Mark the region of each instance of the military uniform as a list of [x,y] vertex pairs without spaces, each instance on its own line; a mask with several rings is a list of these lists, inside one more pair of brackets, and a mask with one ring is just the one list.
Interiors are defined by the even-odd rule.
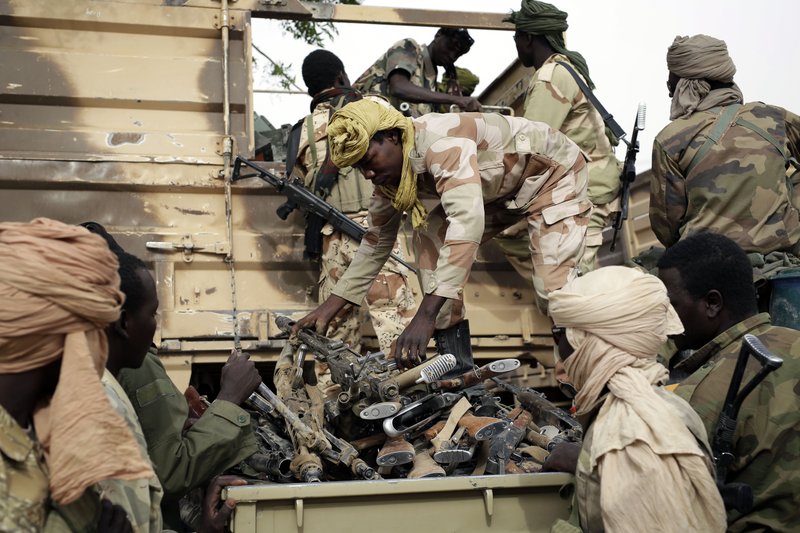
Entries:
[[561,132],[578,145],[589,156],[588,171],[588,196],[595,206],[586,232],[586,250],[581,263],[582,270],[587,271],[596,268],[596,256],[603,239],[602,232],[612,213],[619,210],[620,163],[616,158],[601,115],[588,100],[570,73],[556,62],[571,63],[566,55],[554,54],[547,59],[531,78],[524,106],[524,118],[545,123],[552,128]]
[[[397,42],[353,83],[353,87],[363,94],[381,94],[389,98],[392,105],[397,109],[402,102],[398,99],[390,96],[389,91],[388,77],[396,70],[402,70],[410,76],[410,83],[431,91],[437,91],[437,70],[431,60],[427,45],[420,45],[412,39],[407,38]],[[409,103],[411,116],[416,117],[433,111],[432,105],[427,103]]]
[[[360,307],[349,307],[335,317],[335,325],[327,336],[346,342],[359,352],[361,343],[361,325],[367,320],[367,313],[376,333],[381,350],[388,354],[392,343],[401,333],[414,314],[415,302],[407,277],[408,269],[390,260],[384,267],[367,293]],[[338,98],[319,103],[311,114],[306,117],[300,138],[296,167],[307,188],[315,190],[317,174],[327,155],[327,125],[330,114],[344,105]],[[323,238],[319,285],[319,302],[325,301],[344,272],[349,266],[359,246],[359,242],[335,230],[329,223],[322,228]],[[373,190],[372,183],[367,180],[355,168],[347,167],[339,171],[338,178],[325,199],[329,203],[363,226],[366,221],[366,213]],[[399,243],[395,240],[394,251],[399,257],[403,256]]]
[[164,523],[174,528],[179,525],[178,500],[194,488],[208,483],[213,477],[234,466],[259,450],[251,427],[249,413],[238,406],[223,400],[215,400],[206,412],[186,432],[182,431],[188,419],[189,408],[185,398],[169,378],[155,351],[151,350],[147,355],[142,366],[137,369],[123,369],[117,379],[132,403],[138,417],[147,445],[149,455],[164,491],[162,506]]
[[41,445],[24,429],[20,427],[7,411],[0,405],[0,482],[0,532],[40,532],[44,526],[49,497],[49,482]]
[[[752,512],[743,516],[734,510],[728,513],[729,531],[760,531],[795,532],[800,530],[800,507],[797,502],[800,491],[800,390],[797,383],[800,372],[800,332],[771,325],[767,314],[760,314],[742,321],[721,334],[676,366],[674,371],[689,376],[681,381],[675,392],[688,401],[700,416],[707,431],[712,437],[726,395],[741,346],[741,339],[746,332],[755,335],[774,353],[784,359],[783,366],[769,375],[746,399],[740,410],[733,445],[737,457],[728,476],[728,482],[742,482],[753,486],[754,506]],[[751,357],[742,383],[747,383],[760,365]]]
[[[792,195],[793,186],[786,175],[786,156],[800,156],[800,117],[778,107],[756,102],[742,105],[733,118],[733,123],[721,132],[721,138],[700,158],[698,153],[711,135],[718,118],[728,106],[695,113],[688,117],[674,120],[656,136],[653,149],[650,207],[651,227],[661,243],[667,247],[695,232],[706,230],[728,236],[746,251],[767,254],[774,251],[795,252],[800,238],[800,215]],[[775,139],[783,147],[782,154],[759,132],[741,122],[752,124]]]
[[[478,113],[431,114],[413,120],[415,143],[410,155],[411,168],[417,174],[419,190],[437,195],[441,203],[428,214],[426,230],[414,232],[422,287],[425,293],[448,298],[436,321],[436,329],[448,328],[463,318],[463,290],[480,244],[519,220],[527,219],[534,267],[534,287],[543,304],[548,294],[576,275],[576,265],[583,252],[585,232],[591,207],[586,195],[587,178],[585,157],[578,147],[563,135],[550,129],[547,125],[520,118]],[[332,292],[352,303],[361,300],[390,253],[403,216],[377,188],[369,209],[369,229],[352,264]]]

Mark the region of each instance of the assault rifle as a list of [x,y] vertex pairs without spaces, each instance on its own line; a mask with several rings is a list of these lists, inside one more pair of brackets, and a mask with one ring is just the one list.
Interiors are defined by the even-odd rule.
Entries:
[[628,219],[630,188],[636,177],[636,167],[635,169],[636,156],[639,151],[638,132],[644,130],[645,124],[646,107],[644,103],[640,103],[638,107],[637,114],[630,142],[623,137],[620,139],[627,144],[627,149],[622,171],[620,178],[622,190],[620,196],[621,201],[620,208],[613,225],[614,231],[610,247],[610,251],[614,251],[617,237],[619,232],[622,228],[623,222]]
[[[735,459],[733,444],[739,410],[744,400],[765,377],[783,364],[783,360],[770,352],[756,336],[745,334],[723,407],[718,419],[712,442],[712,451],[716,467],[717,483],[726,509],[735,509],[743,514],[749,513],[753,505],[753,494],[751,485],[737,482],[726,483],[727,474]],[[761,366],[753,378],[740,388],[750,354],[754,357]]]
[[[345,234],[357,241],[361,241],[366,232],[363,227],[310,191],[297,180],[281,178],[241,156],[236,157],[231,181],[234,182],[253,177],[257,177],[271,185],[280,193],[286,196],[289,203],[295,205],[308,213],[321,217],[333,226],[335,230]],[[390,257],[416,274],[416,270],[411,265],[395,254],[391,254]],[[287,218],[290,211],[278,209],[278,215],[283,221]],[[243,165],[256,171],[254,173],[244,174],[240,173]]]

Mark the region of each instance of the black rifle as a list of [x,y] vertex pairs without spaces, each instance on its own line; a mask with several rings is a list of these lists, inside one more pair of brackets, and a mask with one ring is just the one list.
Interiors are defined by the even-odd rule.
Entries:
[[[274,187],[277,191],[286,196],[288,200],[287,204],[293,204],[311,214],[316,215],[328,221],[335,230],[345,234],[357,241],[360,242],[365,234],[366,230],[334,207],[315,195],[296,180],[281,178],[238,155],[235,162],[231,180],[235,182],[245,178],[257,177]],[[392,253],[390,257],[416,274],[416,271],[409,263]],[[242,164],[256,171],[255,173],[241,174]],[[282,219],[287,218],[279,213]]]
[[627,149],[622,171],[620,178],[621,182],[621,206],[613,225],[614,230],[610,247],[610,251],[614,251],[617,237],[619,232],[622,228],[623,222],[628,218],[629,204],[630,188],[636,177],[636,170],[635,168],[636,156],[639,151],[638,132],[644,129],[645,125],[645,105],[640,103],[637,111],[636,118],[630,142],[623,137],[620,139],[627,144]]
[[[719,416],[712,443],[712,451],[716,467],[717,483],[726,509],[735,509],[744,515],[752,509],[753,501],[752,487],[744,483],[726,483],[727,472],[735,460],[733,441],[739,411],[744,400],[765,377],[783,364],[783,360],[770,352],[756,336],[745,333],[735,368],[722,410]],[[750,354],[762,365],[757,373],[744,387],[740,388]]]

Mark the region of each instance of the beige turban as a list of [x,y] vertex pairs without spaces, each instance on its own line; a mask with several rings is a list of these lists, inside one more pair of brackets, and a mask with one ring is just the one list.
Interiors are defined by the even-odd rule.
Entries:
[[732,87],[712,90],[707,80],[718,81],[724,83],[732,83],[737,69],[728,53],[725,41],[701,34],[690,37],[686,36],[677,36],[668,50],[667,61],[669,71],[681,78],[674,90],[670,116],[672,120],[683,117],[687,117],[696,111],[702,111],[718,106],[742,102],[744,97],[735,83]]
[[125,422],[112,408],[100,380],[107,357],[107,343],[104,327],[118,318],[124,297],[119,290],[118,262],[103,239],[83,228],[41,218],[28,223],[0,223],[0,372],[10,374],[36,369],[58,360],[62,361],[58,384],[50,402],[36,411],[34,418],[36,433],[46,450],[52,496],[59,504],[67,504],[79,498],[87,487],[103,479],[138,479],[153,476],[152,468],[143,461],[140,451]]
[[[579,391],[575,399],[579,414],[588,414],[598,409],[592,428],[593,435],[588,452],[592,469],[597,469],[600,479],[600,502],[605,528],[609,531],[638,531],[646,517],[648,531],[724,531],[725,513],[708,461],[684,417],[691,417],[699,429],[703,426],[689,405],[676,397],[664,398],[654,387],[667,381],[667,370],[656,361],[656,353],[669,334],[683,332],[679,318],[670,304],[665,287],[657,277],[630,268],[614,266],[599,269],[571,281],[550,295],[549,312],[555,324],[566,328],[567,339],[576,351],[565,360],[566,371]],[[652,490],[630,491],[631,483],[652,484]],[[681,517],[671,516],[669,509],[679,509]]]
[[370,99],[364,99],[346,105],[331,116],[327,131],[332,163],[340,168],[354,165],[363,158],[368,149],[371,138],[378,132],[398,128],[402,134],[403,163],[400,182],[397,188],[385,186],[379,188],[392,200],[393,206],[399,211],[411,211],[413,228],[417,228],[424,225],[427,215],[427,211],[417,196],[417,177],[411,167],[409,155],[414,148],[414,129],[412,120],[406,117],[392,107],[384,105]]

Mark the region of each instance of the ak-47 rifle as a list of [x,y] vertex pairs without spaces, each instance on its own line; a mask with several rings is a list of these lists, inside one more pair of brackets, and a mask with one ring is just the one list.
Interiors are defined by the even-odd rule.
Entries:
[[[735,509],[744,515],[752,509],[753,501],[752,487],[748,484],[736,482],[730,483],[726,481],[728,470],[736,459],[733,447],[733,439],[736,429],[738,414],[743,401],[768,374],[782,366],[783,360],[770,352],[756,336],[745,334],[723,407],[719,416],[711,445],[716,468],[717,484],[723,499],[726,509]],[[761,366],[757,373],[745,386],[740,388],[750,354],[754,357]]]
[[[277,191],[286,196],[289,202],[307,212],[325,219],[335,230],[345,234],[357,241],[361,241],[366,232],[363,227],[310,191],[297,180],[281,178],[250,161],[237,155],[234,166],[232,177],[232,182],[253,177],[257,177],[274,187]],[[390,257],[416,274],[416,270],[411,265],[395,254],[391,254]],[[285,221],[290,211],[278,210],[278,216]],[[241,174],[242,165],[253,169],[256,173]]]
[[622,228],[623,222],[628,219],[630,188],[636,177],[636,167],[635,169],[636,156],[639,151],[638,132],[644,130],[645,126],[646,107],[644,103],[640,103],[638,107],[637,114],[630,142],[623,137],[619,138],[628,145],[622,171],[620,178],[622,190],[620,196],[621,202],[619,211],[613,225],[614,231],[610,247],[610,251],[614,251],[617,237],[619,232]]

